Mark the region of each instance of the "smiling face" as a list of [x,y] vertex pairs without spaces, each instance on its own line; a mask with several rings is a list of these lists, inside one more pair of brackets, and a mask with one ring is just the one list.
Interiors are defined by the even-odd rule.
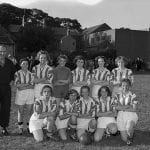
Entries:
[[105,99],[108,95],[108,93],[106,89],[104,88],[101,89],[101,94],[102,98],[104,98]]
[[62,67],[66,65],[66,59],[62,58],[60,58],[58,62],[61,67],[62,65]]
[[117,64],[119,68],[124,68],[125,66],[125,62],[122,60],[118,60]]
[[89,90],[86,88],[82,88],[81,91],[81,96],[85,99],[87,99],[89,96]]
[[80,59],[78,59],[76,63],[77,67],[79,68],[83,68],[84,62],[84,60]]
[[39,57],[40,64],[46,64],[47,60],[47,58],[46,54],[41,54]]
[[105,64],[104,59],[100,58],[98,60],[98,64],[100,68],[103,67],[104,67],[104,62]]
[[20,65],[22,70],[26,71],[27,69],[28,71],[28,61],[22,61]]
[[129,91],[130,90],[130,86],[128,82],[122,82],[121,86],[123,94],[124,93],[125,93]]
[[51,94],[51,89],[47,87],[46,86],[43,90],[43,93],[42,93],[45,98],[47,99],[51,96],[52,92]]
[[73,93],[69,95],[69,99],[72,103],[73,102],[77,99],[77,94],[75,93]]

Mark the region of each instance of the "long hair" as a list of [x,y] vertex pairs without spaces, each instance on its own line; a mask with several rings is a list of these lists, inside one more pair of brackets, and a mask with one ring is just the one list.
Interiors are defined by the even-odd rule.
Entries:
[[102,86],[98,91],[98,98],[102,97],[101,96],[101,93],[102,89],[105,89],[107,93],[107,96],[111,96],[111,92],[108,86]]

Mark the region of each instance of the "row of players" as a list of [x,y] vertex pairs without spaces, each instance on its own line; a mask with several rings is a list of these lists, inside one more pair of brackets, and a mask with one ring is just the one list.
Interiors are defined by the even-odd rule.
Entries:
[[69,91],[67,97],[63,99],[57,108],[57,102],[55,97],[52,97],[52,89],[50,86],[46,85],[42,88],[41,97],[37,99],[34,104],[34,112],[31,117],[29,123],[29,129],[31,133],[33,133],[35,140],[39,142],[43,140],[43,129],[45,126],[48,133],[51,137],[53,133],[57,128],[59,135],[62,140],[67,140],[67,129],[71,128],[73,132],[69,133],[73,139],[77,133],[77,139],[83,144],[89,144],[86,136],[93,136],[94,142],[99,142],[103,137],[105,133],[108,135],[117,133],[117,131],[120,131],[121,137],[123,141],[129,145],[132,143],[134,131],[134,128],[138,120],[138,117],[136,113],[137,101],[135,98],[137,96],[130,91],[131,83],[129,79],[123,79],[121,83],[121,92],[117,93],[114,97],[111,96],[111,92],[108,86],[102,86],[98,91],[98,98],[94,100],[90,95],[90,90],[89,86],[81,86],[80,96],[76,90],[72,89]]
[[[113,94],[119,91],[120,91],[120,81],[124,78],[128,78],[133,84],[133,78],[132,71],[129,69],[125,68],[125,61],[124,57],[121,56],[116,59],[116,63],[119,67],[114,69],[113,68],[112,73],[104,67],[104,58],[100,57],[97,57],[96,60],[98,64],[99,67],[93,71],[90,75],[89,71],[84,68],[84,60],[82,56],[78,56],[75,58],[75,62],[77,66],[77,68],[71,72],[69,68],[65,67],[65,65],[67,61],[67,57],[64,55],[60,55],[58,58],[58,66],[54,69],[47,65],[47,60],[48,56],[46,51],[40,51],[38,57],[39,55],[39,62],[40,62],[37,66],[33,67],[32,73],[28,71],[28,60],[26,59],[21,59],[20,63],[21,69],[22,70],[17,71],[15,75],[15,84],[17,88],[16,98],[15,102],[18,106],[18,120],[19,132],[22,132],[23,126],[23,112],[25,104],[27,104],[28,111],[29,115],[29,119],[30,118],[34,101],[34,97],[39,98],[42,87],[46,85],[50,85],[53,89],[53,96],[56,98],[57,106],[59,106],[60,101],[66,96],[70,88],[71,89],[75,89],[79,94],[81,86],[85,85],[89,85],[91,89],[92,93],[91,92],[93,98],[97,98],[98,89],[103,85],[109,85],[111,82],[113,86]],[[27,125],[29,124],[28,122]]]

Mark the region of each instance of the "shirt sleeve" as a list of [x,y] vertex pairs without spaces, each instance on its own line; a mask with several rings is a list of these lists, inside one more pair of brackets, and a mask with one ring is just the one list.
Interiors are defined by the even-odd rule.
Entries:
[[51,110],[49,111],[54,112],[57,110],[57,103],[56,99],[54,99],[51,106]]
[[64,105],[62,101],[59,106],[59,116],[60,116],[64,114]]
[[17,85],[17,84],[21,84],[21,82],[18,72],[16,72],[14,76],[14,84]]

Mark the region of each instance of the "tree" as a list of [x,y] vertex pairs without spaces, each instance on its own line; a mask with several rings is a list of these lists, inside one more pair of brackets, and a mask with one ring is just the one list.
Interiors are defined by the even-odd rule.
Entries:
[[53,50],[54,49],[53,44],[55,39],[53,37],[53,30],[52,32],[51,28],[45,27],[47,28],[42,28],[41,26],[31,25],[27,25],[24,27],[19,39],[18,40],[18,51],[22,51],[35,52],[39,51],[41,49],[46,49],[48,45],[52,45],[49,47],[49,51]]

